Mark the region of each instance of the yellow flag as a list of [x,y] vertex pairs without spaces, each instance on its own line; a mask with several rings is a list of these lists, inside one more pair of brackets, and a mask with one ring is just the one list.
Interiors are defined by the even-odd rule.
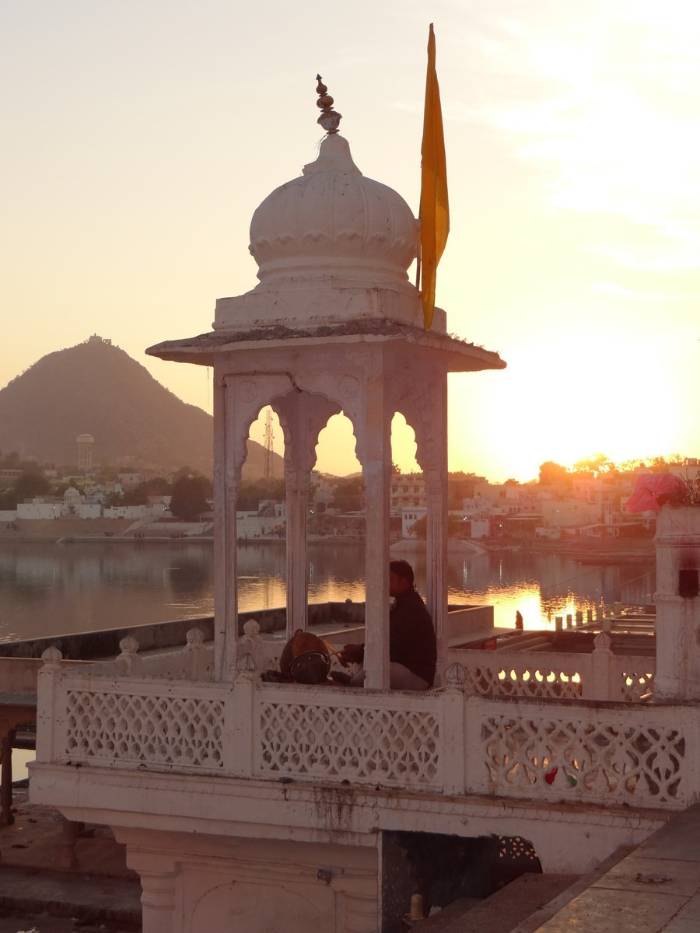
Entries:
[[433,24],[429,26],[428,55],[422,147],[422,166],[420,212],[420,226],[422,297],[425,328],[429,329],[432,324],[435,302],[436,275],[437,267],[445,247],[449,231],[449,211],[445,149],[439,87],[435,65],[436,54]]

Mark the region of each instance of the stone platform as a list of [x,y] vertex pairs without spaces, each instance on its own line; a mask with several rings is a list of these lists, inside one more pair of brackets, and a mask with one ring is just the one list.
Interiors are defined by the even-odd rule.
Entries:
[[3,869],[11,867],[30,869],[63,870],[79,873],[125,879],[138,886],[138,876],[127,868],[124,847],[116,842],[111,831],[104,826],[90,826],[80,829],[68,823],[55,808],[29,803],[27,788],[15,790],[13,813],[15,822],[11,825],[0,827],[0,880]]
[[430,918],[416,923],[411,929],[427,933],[508,933],[513,930],[523,921],[570,887],[578,878],[573,875],[525,873],[486,899],[478,900],[464,898],[454,902]]
[[28,804],[26,788],[15,791],[14,813],[15,821],[12,825],[0,827],[0,933],[31,931],[38,933],[97,933],[130,933],[141,929],[140,885],[137,876],[126,867],[124,847],[116,842],[110,830],[104,827],[71,825],[53,808]]
[[15,933],[34,930],[38,933],[60,933],[79,930],[83,933],[100,930],[104,933],[135,933],[141,929],[141,914],[138,884],[121,879],[91,876],[79,874],[0,866],[0,914],[10,925],[5,927],[0,924],[0,933],[6,929]]
[[700,804],[678,815],[628,855],[615,864],[544,923],[536,928],[537,933],[571,933],[575,931],[594,931],[602,933],[696,933],[700,928]]

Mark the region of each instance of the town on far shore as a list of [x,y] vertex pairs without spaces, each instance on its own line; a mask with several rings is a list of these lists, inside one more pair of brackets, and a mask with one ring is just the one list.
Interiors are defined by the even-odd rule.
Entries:
[[[541,464],[538,477],[526,483],[510,479],[500,484],[467,472],[449,473],[449,547],[469,551],[533,548],[563,552],[584,559],[588,553],[597,560],[644,559],[653,555],[656,512],[628,513],[624,507],[642,475],[668,472],[696,489],[700,488],[700,459],[678,456],[629,461],[618,466],[601,454],[567,468],[550,460]],[[148,541],[213,539],[212,478],[184,465],[179,469],[106,463],[99,457],[99,438],[84,432],[74,439],[75,463],[61,466],[11,452],[0,454],[0,538],[63,541]],[[286,529],[285,487],[281,457],[267,455],[244,471],[237,511],[237,535],[242,543],[283,543]],[[338,476],[312,471],[309,502],[308,529],[311,540],[332,538],[336,544],[365,539],[365,503],[362,475]],[[391,535],[394,546],[408,551],[422,546],[426,536],[426,489],[422,473],[404,473],[394,464],[391,480]]]

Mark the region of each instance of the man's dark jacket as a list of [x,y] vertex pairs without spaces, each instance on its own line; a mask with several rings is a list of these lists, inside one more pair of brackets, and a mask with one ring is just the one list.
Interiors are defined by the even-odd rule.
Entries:
[[421,597],[415,589],[411,589],[395,597],[395,602],[390,614],[390,661],[403,665],[432,686],[435,677],[436,657],[436,643],[435,634],[431,618]]

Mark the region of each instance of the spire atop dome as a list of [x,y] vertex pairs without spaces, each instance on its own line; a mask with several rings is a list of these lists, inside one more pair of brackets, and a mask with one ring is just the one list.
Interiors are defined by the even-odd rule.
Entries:
[[323,82],[320,74],[317,74],[316,79],[318,83],[316,89],[318,96],[317,105],[322,112],[317,121],[326,131],[328,136],[338,133],[338,128],[342,115],[333,109],[334,98],[327,93],[327,87]]
[[243,329],[254,322],[307,326],[309,322],[345,322],[356,317],[385,317],[417,325],[422,321],[419,294],[408,280],[407,271],[417,254],[418,224],[407,202],[391,188],[363,175],[353,160],[348,141],[337,131],[341,116],[333,107],[333,99],[319,74],[317,81],[318,108],[321,112],[318,122],[327,132],[320,143],[316,160],[304,166],[301,175],[279,186],[264,199],[253,214],[250,227],[250,251],[258,266],[259,286],[244,295],[220,300],[217,304],[215,330]]

